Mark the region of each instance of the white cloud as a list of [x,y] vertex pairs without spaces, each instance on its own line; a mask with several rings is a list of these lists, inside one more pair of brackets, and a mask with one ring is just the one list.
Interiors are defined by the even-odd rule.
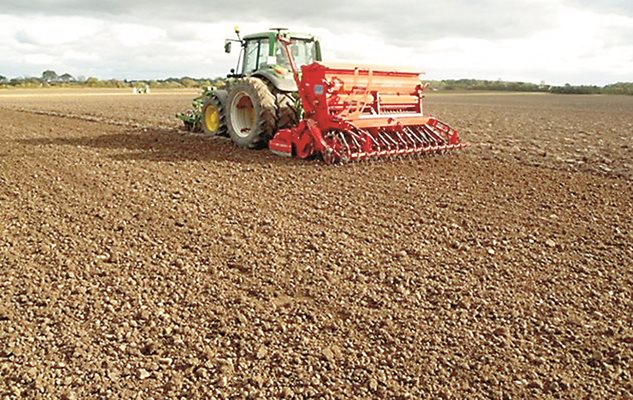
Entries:
[[103,24],[101,21],[88,18],[76,17],[36,17],[27,21],[20,21],[22,27],[15,33],[15,37],[18,42],[23,43],[44,46],[60,45],[72,43],[94,34],[100,30]]
[[[470,77],[495,80],[499,79],[538,82],[542,80],[555,84],[605,84],[617,81],[633,81],[633,64],[630,59],[633,52],[633,36],[626,40],[627,32],[633,33],[633,18],[611,14],[601,14],[594,11],[560,6],[552,17],[556,22],[552,27],[534,32],[523,37],[501,38],[477,38],[446,36],[424,42],[418,45],[412,44],[407,48],[388,43],[388,39],[372,38],[361,35],[351,35],[339,36],[332,53],[337,58],[353,58],[367,62],[414,65],[425,71],[428,79],[440,79]],[[347,50],[338,43],[355,43],[353,50]]]
[[126,48],[134,48],[150,46],[163,41],[166,37],[166,30],[149,26],[145,26],[140,24],[120,23],[109,26],[107,32],[114,40],[113,46],[120,46]]
[[295,30],[313,32],[321,37],[325,58],[398,65],[411,65],[427,72],[430,79],[453,78],[475,78],[538,81],[600,84],[633,79],[633,11],[616,14],[613,10],[633,10],[619,0],[612,0],[606,11],[583,0],[525,0],[518,2],[449,0],[442,3],[425,4],[414,0],[392,0],[389,4],[370,0],[364,2],[323,0],[315,7],[290,2],[278,12],[271,11],[267,5],[256,5],[250,0],[235,0],[231,3],[216,4],[211,13],[207,2],[192,1],[178,6],[161,0],[128,2],[113,0],[98,3],[65,0],[53,8],[46,2],[10,3],[15,9],[11,15],[0,15],[0,75],[37,75],[50,68],[75,75],[96,75],[102,78],[162,78],[170,76],[221,76],[234,66],[238,52],[228,55],[223,52],[222,45],[225,37],[231,37],[235,15],[247,22],[240,24],[244,33],[260,31],[272,26],[285,25]]

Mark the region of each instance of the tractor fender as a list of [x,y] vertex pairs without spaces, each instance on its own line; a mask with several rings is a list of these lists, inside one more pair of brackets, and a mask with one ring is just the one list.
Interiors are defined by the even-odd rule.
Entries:
[[291,75],[281,76],[272,71],[264,70],[260,70],[251,76],[262,79],[271,83],[272,86],[279,91],[284,92],[297,92],[297,87],[295,82]]

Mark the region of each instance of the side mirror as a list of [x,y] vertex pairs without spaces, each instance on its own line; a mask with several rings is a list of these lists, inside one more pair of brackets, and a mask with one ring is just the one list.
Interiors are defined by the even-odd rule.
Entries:
[[232,47],[232,43],[233,42],[227,41],[224,46],[225,53],[231,53]]

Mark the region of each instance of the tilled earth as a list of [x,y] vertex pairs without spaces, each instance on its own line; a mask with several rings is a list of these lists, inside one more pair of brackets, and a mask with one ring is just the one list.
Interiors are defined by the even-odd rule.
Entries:
[[172,114],[187,107],[193,93],[164,93],[135,96],[0,95],[0,398],[126,399],[199,398],[412,398],[446,399],[581,398],[627,399],[633,397],[633,199],[632,178],[633,98],[530,95],[429,95],[429,111],[455,126],[473,146],[458,155],[407,161],[328,167],[319,162],[282,159],[264,151],[237,150],[228,140],[180,133]]

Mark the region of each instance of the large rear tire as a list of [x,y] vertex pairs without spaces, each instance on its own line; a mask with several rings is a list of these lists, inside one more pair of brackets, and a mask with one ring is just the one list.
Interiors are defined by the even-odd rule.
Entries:
[[278,110],[277,113],[277,130],[281,129],[292,128],[298,124],[299,118],[296,108],[296,102],[294,98],[291,93],[278,92],[276,95],[276,101]]
[[275,96],[261,79],[250,77],[241,80],[232,87],[228,95],[226,103],[226,123],[229,135],[236,145],[246,148],[261,148],[266,146],[267,142],[271,139],[277,128],[277,108]]

